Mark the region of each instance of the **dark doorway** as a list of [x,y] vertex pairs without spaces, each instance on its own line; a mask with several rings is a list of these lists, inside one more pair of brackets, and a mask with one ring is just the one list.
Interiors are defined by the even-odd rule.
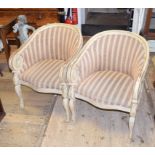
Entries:
[[132,26],[133,10],[132,8],[86,8],[86,17],[85,24],[82,24],[82,34],[87,36],[91,36],[97,33],[102,31],[115,29],[120,30],[128,30],[130,31]]

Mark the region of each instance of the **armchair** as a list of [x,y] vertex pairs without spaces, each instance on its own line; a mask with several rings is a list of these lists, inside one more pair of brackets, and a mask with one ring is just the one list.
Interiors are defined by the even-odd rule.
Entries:
[[17,94],[20,99],[20,107],[22,108],[24,107],[24,103],[21,90],[21,85],[24,85],[30,87],[36,91],[44,93],[49,93],[64,94],[60,86],[59,76],[61,67],[67,62],[69,58],[81,48],[83,40],[80,30],[76,26],[65,24],[56,23],[54,24],[48,24],[37,29],[29,38],[16,52],[12,54],[9,60],[9,65],[15,77],[13,78],[15,86],[15,90]]
[[147,43],[144,38],[134,33],[125,31],[117,30],[111,30],[109,31],[101,32],[92,37],[85,45],[80,52],[76,54],[76,55],[66,66],[68,67],[67,71],[67,75],[66,82],[69,86],[68,91],[68,99],[69,101],[68,106],[70,107],[71,117],[72,120],[75,120],[75,103],[74,105],[75,97],[86,101],[97,107],[104,109],[118,110],[121,111],[128,112],[130,115],[129,121],[130,139],[132,135],[132,130],[134,125],[137,107],[138,105],[142,88],[142,84],[144,83],[145,75],[148,66],[149,60],[149,48]]

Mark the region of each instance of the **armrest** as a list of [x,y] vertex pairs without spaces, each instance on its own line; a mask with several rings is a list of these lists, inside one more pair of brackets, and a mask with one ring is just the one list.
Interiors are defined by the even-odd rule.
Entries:
[[[20,72],[25,70],[41,59],[41,56],[39,57],[39,53],[40,55],[43,54],[38,50],[43,46],[40,38],[40,40],[37,39],[41,37],[38,36],[39,32],[43,29],[40,28],[34,32],[33,33],[24,43],[23,45],[12,54],[11,55],[9,59],[9,68],[10,66],[11,70],[16,71],[20,71]],[[39,43],[37,42],[40,41]],[[24,65],[24,69],[23,67]]]
[[140,97],[142,89],[142,86],[144,82],[146,74],[149,64],[149,53],[140,64],[140,61],[139,64],[137,60],[132,67],[131,75],[132,75],[134,82],[134,90],[133,90],[134,92],[132,98],[133,102],[137,101],[138,104]]
[[[89,53],[84,47],[80,52],[76,53],[69,61],[65,63],[63,67],[61,69],[60,74],[60,78],[62,83],[64,82],[70,84],[79,84],[81,82],[90,75],[95,72],[99,70],[99,63],[97,63],[94,61],[93,61],[90,63],[89,59],[86,57],[90,54]],[[83,51],[84,50],[86,51]]]
[[18,71],[22,68],[23,64],[23,59],[21,55],[16,52],[12,53],[12,54],[9,59],[9,66],[12,71]]
[[[11,54],[11,55],[9,59],[9,66],[12,71],[20,71],[21,73],[21,69],[23,71],[33,64],[36,60],[32,58],[31,58],[33,54],[37,52],[36,50],[33,50],[33,52],[31,51],[33,40],[32,41],[31,36],[21,47]],[[24,65],[24,69],[23,67]]]
[[149,55],[147,56],[142,58],[136,59],[132,66],[131,71],[131,75],[134,80],[137,80],[138,78],[142,78],[146,72],[149,64]]

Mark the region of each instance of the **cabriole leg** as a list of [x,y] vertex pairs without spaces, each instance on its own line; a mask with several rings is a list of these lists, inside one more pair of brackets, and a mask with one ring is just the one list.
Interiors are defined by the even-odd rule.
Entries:
[[23,109],[24,108],[24,104],[23,97],[21,89],[20,81],[17,75],[15,73],[14,76],[13,80],[15,85],[15,89],[16,93],[20,100],[20,108]]
[[69,122],[70,118],[70,117],[69,103],[67,102],[69,102],[68,95],[68,86],[65,84],[63,84],[62,87],[62,92],[63,102],[63,106],[65,110],[66,114],[66,121]]
[[129,133],[130,136],[130,140],[132,137],[133,131],[135,120],[136,113],[137,107],[137,100],[132,101],[133,104],[132,105],[130,114],[129,123],[129,129],[130,135]]
[[71,120],[74,121],[75,121],[75,106],[74,105],[75,99],[70,99],[69,106],[71,113]]
[[150,94],[148,83],[147,79],[145,77],[144,82],[144,86],[148,94],[149,92]]
[[69,122],[70,118],[69,110],[68,99],[67,98],[63,98],[63,106],[65,110],[66,114],[66,121]]
[[131,116],[130,115],[129,122],[129,135],[131,140],[132,138],[133,129],[135,121],[135,117]]
[[71,120],[74,121],[75,121],[75,100],[74,89],[74,85],[71,85],[69,91],[69,97],[70,101],[69,102],[69,106],[71,114]]
[[23,109],[24,109],[24,103],[21,89],[21,85],[15,85],[15,89],[16,93],[18,96],[20,100],[20,108]]

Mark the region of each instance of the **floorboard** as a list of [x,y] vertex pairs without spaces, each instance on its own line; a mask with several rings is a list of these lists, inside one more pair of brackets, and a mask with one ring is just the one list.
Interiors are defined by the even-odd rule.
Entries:
[[64,120],[65,113],[63,108],[61,104],[62,102],[61,98],[59,98],[53,110],[52,116],[50,119],[49,124],[42,143],[42,146],[155,146],[154,122],[153,116],[151,112],[151,104],[145,91],[143,91],[141,102],[138,109],[137,114],[133,137],[130,142],[129,135],[128,122],[129,114],[117,111],[112,111],[102,110],[94,107],[88,103],[77,99],[76,106],[76,112],[77,114],[75,123],[66,123]]
[[[29,88],[23,86],[22,89],[25,103],[25,107],[22,111],[19,107],[19,100],[14,90],[13,82],[12,81],[10,77],[10,81],[9,79],[9,75],[0,79],[0,95],[4,109],[6,113],[6,115],[3,119],[0,124],[0,146],[40,146],[42,141],[43,136],[47,127],[48,123],[50,117],[56,100],[56,96],[49,94],[44,94],[38,93]],[[11,76],[11,73],[9,73],[10,75]]]

